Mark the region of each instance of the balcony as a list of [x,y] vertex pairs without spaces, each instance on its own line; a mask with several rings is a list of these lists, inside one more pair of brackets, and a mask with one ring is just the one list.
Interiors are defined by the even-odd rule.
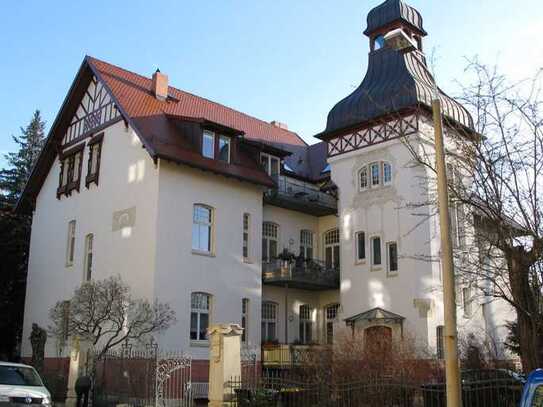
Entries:
[[325,349],[325,347],[317,345],[302,345],[280,344],[275,345],[264,345],[262,348],[262,366],[265,368],[271,368],[280,369],[291,368],[305,365],[312,359],[311,355],[314,355],[316,350]]
[[284,176],[279,176],[274,178],[277,184],[276,188],[270,189],[264,194],[264,201],[269,204],[284,208],[294,210],[315,216],[320,216],[333,215],[337,214],[337,201],[335,197],[327,193],[321,191],[316,185],[302,181],[295,180]]
[[315,291],[334,289],[339,289],[339,283],[340,277],[339,272],[339,268],[335,266],[327,266],[323,261],[297,259],[293,262],[289,262],[279,259],[275,259],[268,262],[263,262],[262,267],[262,280],[263,284],[273,285],[277,286],[303,289]]

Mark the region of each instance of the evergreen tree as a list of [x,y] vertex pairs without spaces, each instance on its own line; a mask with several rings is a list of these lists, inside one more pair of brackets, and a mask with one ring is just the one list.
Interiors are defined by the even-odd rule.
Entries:
[[0,316],[0,360],[16,358],[18,351],[18,345],[21,341],[26,285],[26,277],[31,221],[31,215],[13,213],[13,209],[22,192],[45,141],[44,129],[45,124],[41,117],[39,110],[37,110],[26,128],[21,128],[21,136],[12,138],[18,146],[18,151],[4,155],[7,163],[6,168],[0,169],[0,260]]

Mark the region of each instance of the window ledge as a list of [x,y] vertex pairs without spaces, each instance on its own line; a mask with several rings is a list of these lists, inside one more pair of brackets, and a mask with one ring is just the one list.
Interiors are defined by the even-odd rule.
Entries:
[[370,269],[370,271],[375,272],[380,271],[382,270],[382,266],[378,266],[372,265]]
[[364,265],[366,264],[366,260],[355,260],[355,265]]
[[397,277],[399,276],[399,272],[397,271],[389,272],[391,271],[387,272],[387,277],[392,278]]
[[201,251],[193,249],[192,250],[192,254],[195,255],[207,257],[215,257],[215,254],[210,252]]
[[243,258],[243,263],[249,264],[253,264],[253,261],[249,258]]
[[66,268],[70,268],[73,267],[73,262],[71,263],[66,263],[65,266]]
[[209,347],[209,341],[207,340],[191,340],[190,342],[190,346],[193,347],[200,347],[202,348]]

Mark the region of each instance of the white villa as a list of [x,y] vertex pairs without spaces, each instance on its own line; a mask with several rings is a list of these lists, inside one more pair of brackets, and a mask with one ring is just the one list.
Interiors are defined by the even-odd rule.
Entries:
[[[266,122],[170,86],[168,76],[158,71],[148,78],[87,55],[51,128],[48,139],[17,209],[33,213],[22,357],[31,356],[29,337],[32,323],[49,326],[49,310],[57,301],[66,300],[83,281],[120,275],[136,296],[168,302],[176,312],[177,323],[157,339],[164,347],[185,349],[201,364],[204,377],[209,350],[205,329],[212,323],[238,323],[245,328],[242,341],[252,347],[265,342],[283,344],[330,344],[341,329],[363,333],[365,338],[399,338],[409,332],[437,358],[442,357],[443,308],[440,263],[421,258],[440,258],[439,224],[430,207],[411,208],[408,204],[422,201],[428,190],[419,182],[427,170],[416,165],[402,138],[432,137],[433,131],[430,108],[435,82],[427,67],[423,47],[425,32],[420,13],[400,0],[388,0],[369,12],[365,34],[369,39],[369,68],[360,86],[330,110],[326,129],[315,137],[322,141],[311,146],[279,121]],[[458,288],[458,318],[460,332],[475,332],[501,345],[505,334],[504,322],[513,318],[503,304],[478,298],[468,286]],[[440,91],[447,136],[475,132],[471,116],[460,104]],[[383,36],[399,28],[409,40],[399,49],[390,47]],[[457,250],[470,243],[462,234],[463,226],[457,223],[453,232]],[[59,358],[54,338],[47,340],[46,358]]]

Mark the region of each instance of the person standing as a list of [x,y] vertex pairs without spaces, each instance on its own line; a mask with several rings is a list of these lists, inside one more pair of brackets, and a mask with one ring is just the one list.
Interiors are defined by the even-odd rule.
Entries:
[[[77,407],[88,407],[88,402],[89,394],[91,387],[91,379],[88,375],[84,375],[77,378],[75,385],[75,390],[77,397]],[[83,401],[83,404],[80,403]]]

